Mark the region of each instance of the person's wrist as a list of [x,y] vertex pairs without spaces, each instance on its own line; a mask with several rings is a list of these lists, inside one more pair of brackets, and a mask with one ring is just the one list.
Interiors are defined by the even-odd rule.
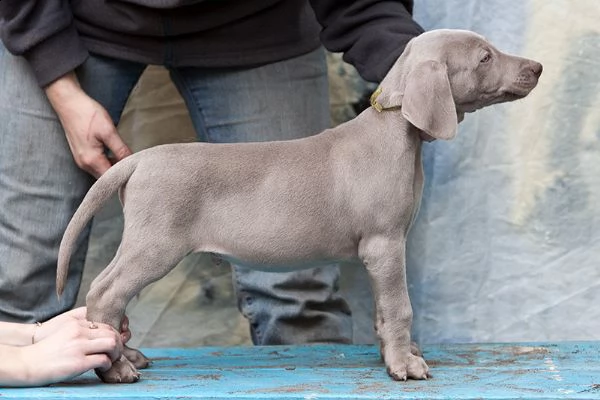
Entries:
[[36,334],[38,334],[41,327],[42,327],[42,323],[38,322],[37,322],[33,324],[32,325],[30,337],[30,343],[27,344],[34,344],[38,342],[37,337],[36,339]]
[[33,380],[32,370],[33,370],[27,361],[27,347],[20,347],[0,345],[0,353],[4,360],[9,360],[9,362],[4,363],[0,363],[0,386],[28,386],[32,384]]
[[7,345],[14,346],[24,346],[32,344],[32,338],[35,332],[35,324],[14,323],[9,323],[7,322],[2,324],[2,326],[0,329],[0,343]]
[[36,326],[35,324],[15,324],[16,329],[15,330],[14,341],[11,345],[20,346],[26,346],[32,344],[32,339],[35,332]]
[[80,96],[85,95],[85,93],[79,84],[77,77],[74,72],[69,72],[51,83],[45,87],[45,92],[50,102],[56,111],[60,111],[61,106],[66,103],[72,101]]

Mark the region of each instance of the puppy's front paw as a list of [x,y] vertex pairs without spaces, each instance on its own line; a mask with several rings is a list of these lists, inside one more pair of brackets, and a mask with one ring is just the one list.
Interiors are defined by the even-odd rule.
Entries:
[[387,372],[394,380],[405,381],[408,379],[425,380],[429,377],[429,369],[423,358],[412,354],[409,354],[405,361],[399,360],[387,366]]
[[138,369],[142,369],[146,368],[150,365],[151,361],[146,357],[138,350],[124,346],[123,351],[123,355]]
[[131,383],[136,382],[140,379],[140,374],[131,362],[122,354],[121,358],[113,363],[111,368],[104,372],[97,369],[95,371],[97,376],[105,383]]
[[[423,357],[423,354],[418,345],[416,342],[411,342],[410,346],[410,350],[411,354],[412,354],[419,357]],[[380,352],[381,360],[385,360],[384,353],[384,346],[380,347]]]
[[418,345],[416,342],[412,341],[410,345],[410,350],[411,354],[412,354],[419,357],[423,357],[423,354]]

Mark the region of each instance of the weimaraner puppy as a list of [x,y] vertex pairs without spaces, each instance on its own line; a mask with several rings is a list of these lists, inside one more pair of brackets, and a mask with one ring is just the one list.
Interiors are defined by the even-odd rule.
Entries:
[[[310,267],[344,261],[362,262],[369,273],[375,299],[377,333],[380,339],[382,356],[390,376],[397,380],[428,378],[428,366],[419,355],[411,353],[412,310],[407,290],[405,267],[405,245],[408,232],[419,207],[423,184],[421,145],[423,140],[452,139],[465,114],[489,105],[523,98],[536,86],[543,67],[538,62],[501,53],[481,36],[472,32],[457,30],[435,30],[412,39],[372,97],[372,106],[351,121],[311,137],[296,140],[237,144],[211,144],[199,143],[163,145],[139,152],[117,163],[93,185],[68,226],[60,246],[56,292],[62,293],[74,244],[81,230],[114,192],[119,191],[124,213],[124,228],[122,241],[114,259],[93,282],[87,297],[87,319],[119,328],[127,303],[147,285],[163,277],[189,252],[213,253],[238,265],[270,271]],[[147,359],[136,350],[126,349],[109,371],[96,373],[106,382],[134,382],[140,377],[136,369],[147,365]]]

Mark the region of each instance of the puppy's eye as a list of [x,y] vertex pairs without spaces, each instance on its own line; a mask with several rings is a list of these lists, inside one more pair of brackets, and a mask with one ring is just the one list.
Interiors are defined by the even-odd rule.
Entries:
[[490,61],[491,59],[491,55],[489,53],[485,53],[487,54],[480,60],[480,63],[486,63]]

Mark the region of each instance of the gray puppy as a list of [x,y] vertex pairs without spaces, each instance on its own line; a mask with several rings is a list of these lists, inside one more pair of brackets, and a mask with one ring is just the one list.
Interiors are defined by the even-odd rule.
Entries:
[[[391,377],[397,380],[428,378],[428,367],[422,357],[411,352],[410,334],[412,315],[405,274],[405,245],[408,232],[419,206],[423,184],[421,140],[452,139],[464,114],[492,104],[515,100],[526,96],[537,84],[542,68],[540,63],[501,53],[481,36],[468,31],[438,30],[425,33],[410,42],[372,97],[372,106],[351,121],[311,137],[288,141],[238,144],[178,144],[158,146],[135,154],[116,164],[93,185],[69,224],[60,246],[56,292],[62,293],[68,271],[69,259],[78,235],[92,217],[114,192],[119,191],[125,219],[122,241],[114,259],[93,282],[87,297],[88,319],[118,328],[128,302],[147,285],[163,277],[189,252],[209,252],[242,266],[269,271],[310,267],[342,261],[362,262],[369,273],[375,298],[376,328],[381,344],[381,353]],[[134,349],[126,349],[109,371],[97,373],[106,382],[134,382],[140,377],[136,369],[147,365],[146,358]]]

